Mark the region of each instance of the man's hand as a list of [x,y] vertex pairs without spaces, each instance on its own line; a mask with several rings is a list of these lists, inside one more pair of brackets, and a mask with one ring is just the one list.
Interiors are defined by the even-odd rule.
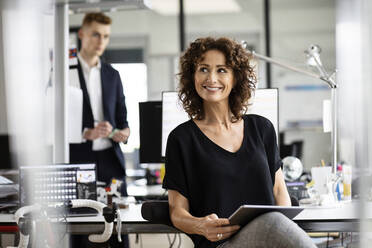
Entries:
[[201,219],[201,221],[197,228],[204,237],[213,242],[214,242],[228,238],[239,230],[240,226],[238,225],[230,225],[230,223],[228,219],[224,218],[220,218],[215,214],[211,214]]
[[98,129],[99,134],[101,138],[104,137],[108,137],[110,133],[111,133],[113,129],[111,124],[107,121],[102,121],[104,122],[99,122],[97,126],[96,125],[95,129]]
[[114,134],[112,138],[115,142],[123,142],[125,143],[128,139],[130,134],[130,130],[129,128],[126,128],[119,130],[116,132]]
[[99,122],[94,128],[88,129],[85,131],[83,137],[88,140],[95,140],[99,138],[101,138],[108,137],[108,136],[112,131],[112,127],[110,123],[106,121],[102,121],[104,122]]

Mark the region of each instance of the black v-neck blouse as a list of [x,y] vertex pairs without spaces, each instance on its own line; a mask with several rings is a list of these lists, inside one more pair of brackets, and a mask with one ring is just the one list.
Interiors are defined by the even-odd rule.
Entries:
[[[189,200],[190,212],[193,216],[202,217],[214,213],[221,218],[228,218],[240,205],[247,204],[274,205],[273,186],[275,182],[275,173],[282,165],[277,145],[275,129],[269,120],[259,115],[243,115],[244,125],[244,136],[241,146],[237,152],[229,152],[215,143],[206,136],[192,120],[187,121],[173,130],[168,137],[165,162],[166,172],[163,183],[163,188],[177,191]],[[216,247],[220,242],[211,242],[199,235],[190,235],[196,247]]]

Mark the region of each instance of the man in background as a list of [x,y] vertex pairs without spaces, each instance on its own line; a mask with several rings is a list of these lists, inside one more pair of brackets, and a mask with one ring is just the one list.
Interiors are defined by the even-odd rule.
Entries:
[[[120,141],[126,143],[130,134],[127,119],[127,113],[120,74],[108,64],[100,60],[100,58],[107,46],[109,41],[111,29],[111,18],[101,13],[87,13],[84,18],[82,25],[78,33],[81,43],[81,48],[78,54],[78,69],[80,84],[83,94],[83,117],[82,130],[83,142],[79,144],[70,144],[70,163],[95,163],[97,166],[97,172],[98,180],[105,182],[108,186],[112,178],[123,180],[122,191],[122,196],[127,196],[125,177],[125,162],[124,157],[119,145]],[[125,245],[117,243],[117,238],[114,234],[110,241],[110,247],[128,247],[128,239],[126,235],[123,241]]]

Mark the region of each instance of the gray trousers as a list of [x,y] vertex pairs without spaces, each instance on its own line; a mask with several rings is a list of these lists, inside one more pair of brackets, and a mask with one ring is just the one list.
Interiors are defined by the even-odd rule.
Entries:
[[217,247],[220,248],[283,248],[314,248],[316,247],[310,238],[299,226],[282,214],[278,212],[269,212],[258,217],[243,227],[232,237],[222,244]]

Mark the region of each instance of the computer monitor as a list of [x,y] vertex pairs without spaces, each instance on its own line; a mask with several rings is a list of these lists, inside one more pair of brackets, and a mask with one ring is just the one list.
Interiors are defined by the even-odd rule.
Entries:
[[19,192],[19,198],[21,206],[29,205],[35,203],[44,204],[48,205],[49,204],[67,202],[70,200],[79,199],[88,199],[97,200],[96,180],[96,164],[51,164],[53,165],[33,166],[21,166],[19,172],[19,183],[20,187]]
[[[163,108],[162,113],[162,156],[165,157],[165,153],[167,140],[169,133],[176,127],[180,124],[190,119],[187,114],[184,110],[178,96],[178,92],[163,92],[162,97],[163,101],[162,104]],[[275,129],[278,139],[278,115],[279,117],[278,108],[279,110],[278,101],[278,88],[268,89],[257,89],[254,96],[251,101],[252,105],[249,106],[248,110],[248,114],[256,114],[265,117],[271,121]]]
[[167,140],[170,132],[180,124],[190,119],[187,114],[184,110],[180,101],[178,97],[178,93],[169,91],[170,92],[163,92],[162,95],[162,134],[161,153],[162,157],[165,157],[165,153]]
[[9,136],[4,134],[2,135],[0,135],[0,149],[1,153],[0,160],[0,169],[12,169],[12,164],[10,148]]
[[140,129],[139,127],[140,138],[139,159],[140,163],[161,163],[163,162],[161,154],[162,134],[162,101],[150,101],[148,102],[139,102],[139,117]]

